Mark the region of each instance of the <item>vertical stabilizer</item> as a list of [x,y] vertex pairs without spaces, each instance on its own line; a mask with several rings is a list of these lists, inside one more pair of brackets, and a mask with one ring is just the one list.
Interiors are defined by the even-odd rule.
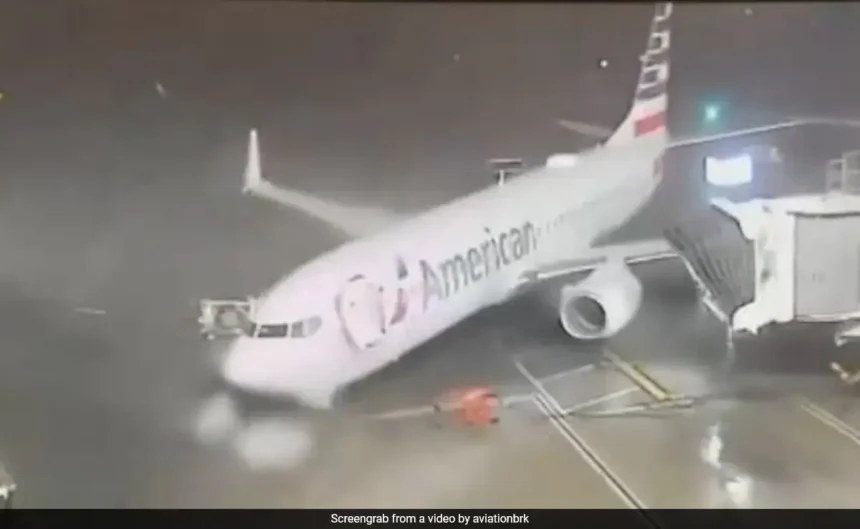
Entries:
[[632,106],[626,118],[609,139],[608,144],[625,143],[639,137],[660,134],[666,136],[667,106],[668,105],[667,86],[669,79],[670,62],[669,58],[670,48],[670,22],[672,11],[672,3],[658,3],[652,25],[645,54],[641,57],[642,66]]

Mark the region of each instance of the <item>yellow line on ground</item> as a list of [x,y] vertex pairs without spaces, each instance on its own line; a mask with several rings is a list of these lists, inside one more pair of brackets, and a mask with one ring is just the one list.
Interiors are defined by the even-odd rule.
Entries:
[[671,391],[648,375],[640,368],[623,359],[609,349],[605,349],[604,354],[608,360],[626,376],[630,379],[646,393],[658,402],[673,400],[677,398]]
[[801,408],[824,424],[828,426],[848,439],[856,445],[860,445],[860,432],[851,425],[815,403],[810,398],[803,396],[799,396],[798,401]]

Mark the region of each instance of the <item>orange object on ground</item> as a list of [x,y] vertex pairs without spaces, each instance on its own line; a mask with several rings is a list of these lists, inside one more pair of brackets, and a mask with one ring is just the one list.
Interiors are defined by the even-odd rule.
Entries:
[[[467,426],[485,426],[498,422],[496,412],[500,402],[499,398],[491,389],[484,387],[473,387],[456,391],[449,394],[447,399],[460,421]],[[437,406],[437,411],[441,411],[441,407]]]

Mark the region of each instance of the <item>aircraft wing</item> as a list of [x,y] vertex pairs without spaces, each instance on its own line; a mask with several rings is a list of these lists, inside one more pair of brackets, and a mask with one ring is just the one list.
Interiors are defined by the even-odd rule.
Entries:
[[626,243],[598,246],[588,250],[574,259],[553,263],[525,273],[521,280],[523,285],[533,284],[546,280],[579,272],[585,272],[590,271],[607,262],[621,260],[628,264],[636,264],[678,257],[677,253],[665,239],[653,239]]
[[348,237],[357,238],[376,232],[390,225],[400,221],[400,215],[383,209],[343,204],[333,200],[321,198],[301,191],[278,186],[266,180],[262,176],[257,130],[250,130],[247,163],[244,174],[243,193],[269,200],[285,207],[300,211],[326,223]]

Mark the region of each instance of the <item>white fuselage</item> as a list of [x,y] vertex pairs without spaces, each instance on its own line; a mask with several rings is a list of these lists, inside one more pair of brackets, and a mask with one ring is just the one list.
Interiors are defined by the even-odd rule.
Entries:
[[378,234],[346,244],[312,260],[272,287],[261,301],[254,317],[260,324],[286,322],[313,316],[323,320],[318,332],[304,339],[239,337],[224,366],[224,376],[229,381],[247,389],[295,396],[309,404],[325,404],[335,390],[384,367],[414,348],[484,308],[505,301],[521,283],[524,274],[547,264],[575,258],[590,248],[595,240],[619,227],[646,203],[659,182],[653,167],[666,145],[666,135],[654,134],[620,145],[584,153],[573,167],[545,167],[532,170],[497,187],[488,188],[436,208]]

